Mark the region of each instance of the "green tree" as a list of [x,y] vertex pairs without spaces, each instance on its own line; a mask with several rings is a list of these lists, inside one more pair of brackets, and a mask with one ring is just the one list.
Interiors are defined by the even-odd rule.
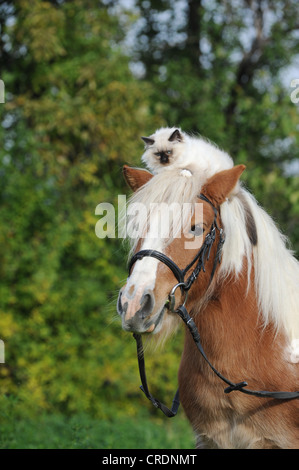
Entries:
[[107,404],[117,396],[117,380],[124,382],[130,372],[130,363],[124,364],[126,353],[122,354],[123,347],[119,323],[114,322],[116,293],[125,275],[125,254],[118,240],[97,238],[95,234],[95,206],[102,201],[116,203],[118,194],[125,192],[120,170],[123,163],[136,160],[138,150],[135,144],[149,118],[148,103],[148,85],[134,79],[129,69],[128,59],[118,45],[123,36],[118,18],[110,14],[105,4],[97,1],[51,2],[36,0],[4,3],[0,8],[1,40],[0,71],[6,86],[6,104],[1,106],[1,203],[0,213],[1,227],[0,334],[6,345],[6,364],[0,368],[2,393],[15,393],[25,403],[24,408],[35,410],[89,411],[99,416],[111,413]]
[[299,253],[299,237],[298,229],[299,215],[298,192],[299,188],[298,175],[290,170],[299,159],[299,108],[290,99],[291,89],[283,83],[286,68],[292,64],[298,53],[299,12],[297,2],[293,0],[274,2],[270,0],[205,1],[190,0],[180,1],[172,0],[142,2],[138,0],[136,4],[140,14],[134,46],[134,60],[142,62],[144,69],[144,80],[149,80],[155,84],[152,101],[159,104],[160,116],[170,125],[180,126],[186,131],[198,133],[210,139],[230,153],[237,163],[246,163],[247,171],[244,175],[250,188],[290,236],[294,246]]

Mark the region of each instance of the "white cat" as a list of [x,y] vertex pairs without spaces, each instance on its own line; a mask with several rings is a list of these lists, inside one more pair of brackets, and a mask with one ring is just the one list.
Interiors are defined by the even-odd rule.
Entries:
[[179,128],[161,128],[149,137],[141,137],[145,143],[145,151],[141,159],[153,174],[157,174],[165,170],[177,168],[182,176],[190,177],[195,173],[199,172],[203,174],[208,178],[219,171],[233,167],[233,160],[229,155],[204,139],[192,137],[185,133]]

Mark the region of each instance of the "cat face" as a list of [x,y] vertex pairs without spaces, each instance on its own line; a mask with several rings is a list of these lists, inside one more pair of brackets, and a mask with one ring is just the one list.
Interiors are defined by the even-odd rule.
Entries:
[[156,171],[162,166],[164,167],[171,164],[179,156],[180,152],[180,146],[179,144],[183,142],[183,137],[179,129],[171,130],[173,129],[161,129],[153,135],[149,137],[142,137],[142,139],[146,145],[146,149],[142,159],[147,165],[151,170]]

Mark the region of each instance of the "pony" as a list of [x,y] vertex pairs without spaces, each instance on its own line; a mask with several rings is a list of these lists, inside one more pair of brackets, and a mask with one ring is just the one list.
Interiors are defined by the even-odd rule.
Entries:
[[[255,390],[270,390],[270,396],[262,397],[240,393],[240,385],[232,389],[233,393],[224,393],[223,384],[198,351],[191,335],[186,331],[178,378],[180,399],[185,413],[195,433],[197,448],[252,449],[276,448],[291,449],[299,448],[299,399],[280,400],[271,397],[271,392],[281,391],[292,392],[299,390],[299,263],[287,246],[287,239],[280,232],[273,221],[239,180],[246,166],[240,165],[222,170],[207,178],[204,173],[196,172],[187,178],[176,168],[153,175],[147,170],[124,166],[125,179],[134,192],[128,204],[128,210],[137,204],[147,209],[142,211],[129,211],[131,227],[138,227],[138,236],[131,237],[131,253],[133,257],[127,282],[120,290],[117,307],[125,331],[149,335],[158,341],[165,341],[182,323],[175,310],[183,303],[200,334],[205,354],[216,369],[236,383],[245,378],[249,388]],[[169,205],[174,202],[178,205],[169,217],[159,217],[160,204]],[[179,282],[175,267],[188,278],[189,287],[186,299],[186,281]],[[188,204],[191,208],[184,217],[176,217],[178,208]],[[173,308],[169,308],[169,292],[172,293]],[[214,243],[206,242],[213,233]],[[159,233],[155,230],[158,223],[162,226]],[[172,224],[172,233],[166,231]]]

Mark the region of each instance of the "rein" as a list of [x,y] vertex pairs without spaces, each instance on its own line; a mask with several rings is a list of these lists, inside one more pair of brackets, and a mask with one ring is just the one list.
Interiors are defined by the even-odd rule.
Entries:
[[[172,271],[178,282],[173,288],[169,294],[169,298],[165,305],[170,311],[179,315],[187,327],[200,353],[213,372],[228,386],[224,389],[224,393],[228,394],[234,391],[238,391],[248,395],[263,398],[271,398],[281,400],[290,400],[299,398],[299,391],[292,392],[278,391],[255,391],[245,388],[248,385],[246,381],[235,383],[226,378],[211,364],[206,355],[202,346],[199,332],[194,321],[190,316],[185,306],[187,299],[188,292],[201,271],[205,272],[205,262],[209,260],[211,250],[216,238],[216,228],[219,232],[219,239],[210,279],[211,284],[217,266],[220,262],[222,249],[225,240],[223,230],[217,226],[217,216],[218,212],[216,208],[206,196],[201,193],[198,197],[211,205],[214,211],[214,219],[209,232],[206,236],[202,246],[197,254],[191,262],[184,269],[180,269],[171,259],[164,254],[155,250],[142,250],[134,254],[129,264],[129,272],[136,261],[146,257],[152,257],[162,262]],[[142,384],[140,388],[155,407],[160,409],[169,419],[177,414],[180,403],[178,389],[173,400],[171,410],[151,394],[148,387],[145,368],[144,352],[141,334],[134,333],[133,336],[136,341],[139,371]],[[175,291],[179,286],[185,297],[183,304],[175,310]],[[195,265],[195,267],[190,275],[185,282],[185,277],[190,268]]]

